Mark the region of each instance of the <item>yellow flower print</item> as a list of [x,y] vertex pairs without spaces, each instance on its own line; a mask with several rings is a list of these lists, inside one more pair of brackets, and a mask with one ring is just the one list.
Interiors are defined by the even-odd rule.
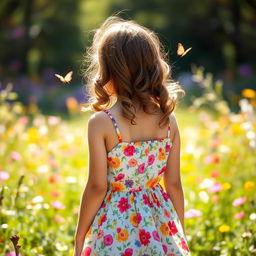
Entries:
[[142,219],[141,215],[139,214],[141,213],[132,213],[130,216],[130,223],[134,226],[138,226],[138,225]]
[[166,156],[165,154],[165,150],[162,148],[159,149],[158,159],[161,160],[165,160]]
[[137,164],[137,160],[133,158],[128,161],[128,165],[131,167],[135,167]]
[[134,197],[135,197],[133,193],[130,198],[130,203],[133,204],[134,202]]
[[85,238],[91,237],[90,236],[92,232],[92,227],[91,225],[87,233],[86,234]]
[[116,238],[119,242],[123,242],[127,241],[129,237],[129,233],[127,229],[117,228],[117,233]]
[[161,223],[160,229],[162,233],[162,234],[166,236],[169,235],[169,225],[168,227],[167,223],[163,223],[162,225]]
[[146,187],[151,188],[156,184],[158,183],[159,179],[159,177],[154,177],[156,178],[152,178],[147,181],[146,186]]
[[120,182],[112,182],[111,185],[112,190],[115,191],[124,191],[125,189],[124,185]]
[[119,168],[120,166],[120,158],[114,158],[110,157],[108,158],[109,162],[109,166],[113,168]]

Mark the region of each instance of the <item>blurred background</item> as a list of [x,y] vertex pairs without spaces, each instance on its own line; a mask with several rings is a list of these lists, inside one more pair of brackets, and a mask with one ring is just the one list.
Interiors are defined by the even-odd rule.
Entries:
[[[118,0],[79,0],[75,1],[67,0],[58,1],[36,0],[2,0],[0,4],[0,24],[1,28],[0,43],[0,79],[3,86],[9,82],[13,83],[15,91],[19,91],[19,99],[26,103],[36,102],[45,113],[56,111],[61,112],[65,111],[67,97],[72,96],[80,102],[85,100],[85,94],[81,92],[83,55],[87,46],[91,44],[93,31],[110,15],[121,11],[120,16],[129,19],[133,19],[157,32],[169,53],[169,60],[173,67],[172,74],[173,78],[177,79],[187,88],[192,89],[194,83],[191,78],[191,65],[203,66],[207,72],[211,72],[215,78],[223,80],[225,98],[231,105],[238,102],[238,96],[243,88],[255,88],[255,82],[256,26],[256,0],[239,1],[235,0],[198,1],[200,0],[183,1],[151,0],[147,1],[141,0],[132,1]],[[61,85],[53,73],[64,75],[71,70],[74,71],[72,85]],[[184,58],[180,58],[176,53],[178,41],[182,43],[185,48],[194,48]]]
[[[154,30],[162,41],[169,57],[173,79],[178,80],[187,92],[175,111],[181,134],[181,173],[185,196],[185,225],[189,246],[193,255],[208,255],[237,256],[256,255],[256,198],[255,174],[256,162],[256,61],[256,0],[211,0],[207,1],[193,0],[135,0],[61,0],[52,1],[44,0],[1,0],[0,5],[0,211],[0,255],[11,256],[24,255],[33,256],[72,255],[79,202],[88,174],[87,120],[91,113],[81,113],[81,104],[87,100],[83,77],[83,63],[86,47],[91,45],[94,30],[109,16],[117,13],[125,19],[134,19],[139,23]],[[71,83],[62,83],[54,74],[66,75],[69,71],[73,71]],[[181,42],[185,49],[192,48],[183,58],[177,54],[177,44]],[[10,238],[14,235],[18,235],[18,245],[16,238]]]

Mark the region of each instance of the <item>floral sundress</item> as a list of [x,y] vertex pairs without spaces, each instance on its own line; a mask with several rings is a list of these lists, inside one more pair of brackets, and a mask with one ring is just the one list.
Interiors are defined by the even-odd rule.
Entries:
[[168,134],[166,138],[157,139],[133,142],[127,142],[123,141],[115,119],[111,113],[107,110],[103,110],[112,120],[118,137],[119,143],[107,154],[108,166],[108,190],[100,207],[86,235],[82,253],[81,256],[165,256],[187,256],[191,254],[180,221],[170,198],[159,182],[163,176],[166,169],[168,155],[172,144],[170,136],[170,121],[168,125]]

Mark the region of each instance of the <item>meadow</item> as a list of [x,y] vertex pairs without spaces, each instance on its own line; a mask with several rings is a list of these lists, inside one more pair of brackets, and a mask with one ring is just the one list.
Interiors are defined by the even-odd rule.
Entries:
[[[88,113],[79,112],[79,105],[71,97],[67,102],[69,113],[68,119],[52,115],[44,115],[34,103],[26,107],[17,100],[18,95],[12,91],[12,85],[0,91],[0,212],[0,255],[9,256],[22,255],[55,256],[72,255],[77,216],[81,194],[85,186],[88,172],[88,150],[86,141]],[[185,197],[185,227],[190,248],[193,255],[230,255],[243,256],[256,254],[256,200],[255,196],[256,188],[255,180],[256,162],[256,117],[255,106],[256,92],[250,89],[244,90],[239,103],[240,111],[236,113],[232,112],[222,98],[218,85],[213,88],[205,83],[206,87],[203,95],[195,100],[193,106],[186,108],[177,108],[176,115],[180,130],[181,138],[181,173]],[[203,101],[207,101],[216,111],[211,111],[210,107],[203,107]],[[9,239],[16,234],[20,239],[15,238]]]

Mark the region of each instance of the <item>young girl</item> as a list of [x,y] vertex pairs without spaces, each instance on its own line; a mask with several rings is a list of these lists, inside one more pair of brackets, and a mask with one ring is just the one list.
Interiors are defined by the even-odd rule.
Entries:
[[[170,72],[163,49],[156,34],[133,21],[127,21],[114,16],[107,19],[101,27],[97,30],[88,54],[90,64],[86,74],[90,96],[89,103],[89,108],[97,112],[91,116],[88,122],[89,175],[86,187],[82,196],[79,216],[75,239],[75,256],[137,256],[190,255],[184,229],[184,199],[180,176],[180,137],[177,122],[173,112],[177,101],[177,95],[180,91],[184,96],[184,90],[178,84],[169,82]],[[159,182],[163,178],[165,191]]]

